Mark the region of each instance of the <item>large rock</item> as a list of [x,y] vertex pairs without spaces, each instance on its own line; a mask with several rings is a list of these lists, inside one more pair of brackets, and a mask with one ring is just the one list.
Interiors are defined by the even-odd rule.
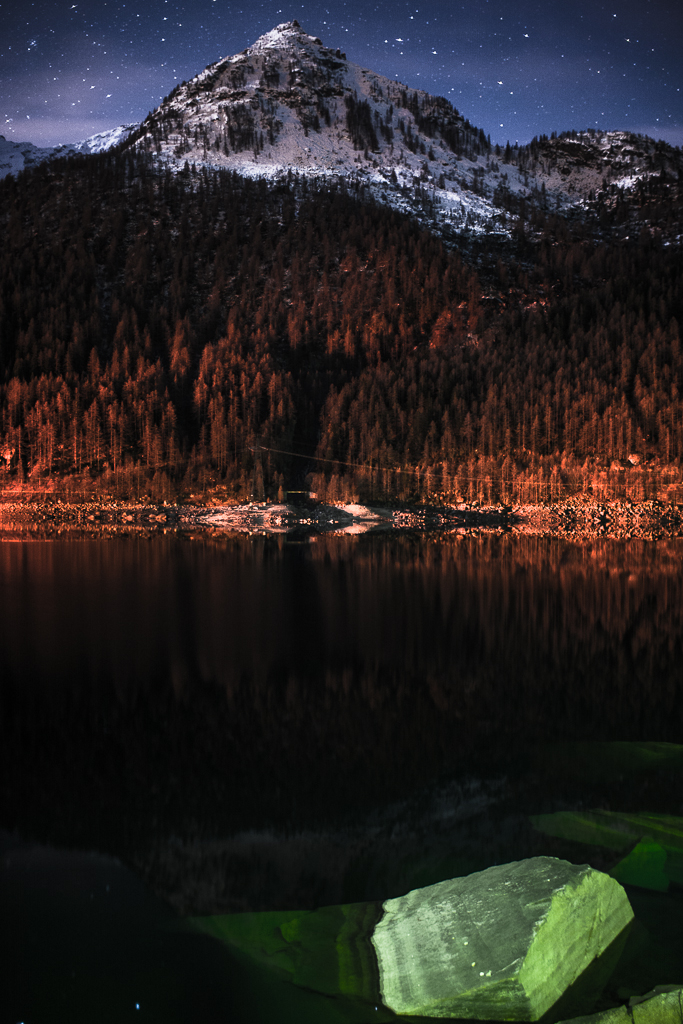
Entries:
[[400,898],[385,901],[383,914],[371,938],[377,956],[381,999],[394,1013],[413,1016],[534,1022],[550,1009],[626,929],[634,916],[624,890],[614,879],[585,865],[580,867],[554,858],[540,857],[508,864],[413,891]]

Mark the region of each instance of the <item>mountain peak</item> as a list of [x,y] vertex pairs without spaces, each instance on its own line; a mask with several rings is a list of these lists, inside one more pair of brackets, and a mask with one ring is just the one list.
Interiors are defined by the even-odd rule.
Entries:
[[322,45],[319,38],[308,35],[301,27],[297,19],[280,24],[257,39],[254,44],[247,48],[246,53],[257,53],[264,50],[274,49],[313,44]]
[[278,25],[261,36],[252,44],[239,54],[224,59],[231,63],[240,63],[246,59],[264,56],[268,58],[301,57],[323,62],[331,57],[346,60],[346,55],[338,48],[327,48],[320,38],[309,35],[295,19]]
[[126,141],[129,136],[139,128],[139,124],[125,124],[112,129],[97,133],[80,142],[44,147],[37,146],[29,142],[15,142],[0,135],[0,180],[9,174],[17,174],[24,170],[56,158],[73,156],[77,154],[87,154],[102,153]]

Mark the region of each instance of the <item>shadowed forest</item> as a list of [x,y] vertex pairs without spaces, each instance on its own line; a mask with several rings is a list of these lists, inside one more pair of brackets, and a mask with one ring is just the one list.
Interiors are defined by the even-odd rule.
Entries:
[[637,239],[610,239],[610,220],[570,222],[536,209],[527,223],[521,210],[508,248],[455,251],[413,221],[339,185],[322,188],[296,178],[275,186],[208,169],[159,174],[140,156],[111,153],[50,164],[0,182],[0,488],[5,491],[56,490],[163,499],[209,491],[229,497],[277,497],[292,489],[308,489],[328,499],[539,501],[587,490],[598,497],[683,499],[683,360],[679,326],[683,309],[683,270],[679,251],[644,229]]

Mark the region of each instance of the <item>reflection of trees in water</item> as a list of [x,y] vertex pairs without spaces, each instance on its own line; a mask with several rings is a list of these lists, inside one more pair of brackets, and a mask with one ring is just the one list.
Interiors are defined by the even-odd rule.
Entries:
[[683,573],[680,542],[599,542],[585,546],[534,536],[367,536],[359,538],[321,537],[307,545],[290,545],[280,537],[187,543],[170,537],[147,540],[0,546],[1,603],[0,642],[6,655],[0,705],[4,819],[8,825],[33,813],[54,815],[55,830],[86,829],[81,809],[142,831],[163,820],[182,830],[210,821],[281,822],[393,798],[473,758],[493,759],[507,746],[544,737],[677,740],[681,735],[680,666],[683,662]]

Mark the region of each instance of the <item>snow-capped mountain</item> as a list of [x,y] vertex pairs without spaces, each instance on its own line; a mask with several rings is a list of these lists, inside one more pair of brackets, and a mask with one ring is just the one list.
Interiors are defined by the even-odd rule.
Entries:
[[185,163],[233,169],[244,175],[275,178],[290,174],[340,177],[363,182],[380,200],[423,216],[435,225],[507,234],[523,199],[547,210],[581,210],[597,201],[608,205],[632,199],[642,200],[643,187],[654,180],[678,182],[683,174],[683,158],[679,149],[625,132],[574,132],[535,140],[524,147],[492,147],[489,139],[460,114],[446,99],[414,90],[349,61],[340,49],[329,48],[294,21],[279,25],[241,53],[218,60],[188,82],[180,84],[130,137],[127,144],[148,151],[154,160],[180,169]]
[[52,159],[77,154],[100,153],[115,147],[128,138],[133,131],[138,128],[139,124],[127,124],[104,132],[98,133],[78,143],[72,144],[64,144],[53,147],[38,147],[28,142],[16,143],[0,135],[0,179],[9,174],[16,174],[23,170]]
[[45,150],[0,139],[0,176],[58,156],[101,152],[120,144],[148,153],[154,162],[178,170],[187,164],[234,170],[246,176],[278,179],[292,174],[362,183],[379,201],[411,213],[438,229],[506,235],[534,209],[564,213],[607,212],[628,230],[647,219],[652,226],[662,208],[661,225],[670,238],[680,238],[683,202],[683,156],[679,148],[626,132],[574,131],[537,139],[522,147],[495,146],[445,99],[406,86],[349,61],[340,49],[329,48],[294,21],[278,25],[241,53],[218,60],[188,82],[183,82],[139,125],[124,125],[76,144]]
[[425,191],[438,192],[442,217],[456,222],[491,223],[499,211],[478,191],[478,176],[490,151],[490,141],[444,99],[414,90],[351,62],[341,50],[327,47],[293,21],[277,26],[240,54],[220,59],[190,81],[177,87],[131,136],[128,144],[149,151],[155,160],[180,168],[186,163],[233,169],[249,176],[276,178],[294,171],[301,175],[362,180],[384,201],[412,208]]

